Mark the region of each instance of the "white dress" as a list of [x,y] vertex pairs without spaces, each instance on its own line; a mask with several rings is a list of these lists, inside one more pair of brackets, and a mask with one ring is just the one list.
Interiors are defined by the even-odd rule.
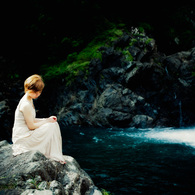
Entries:
[[[65,160],[62,153],[62,141],[61,134],[59,126],[57,122],[53,123],[47,123],[34,130],[29,130],[29,129],[25,121],[24,116],[20,109],[21,104],[26,103],[31,103],[22,98],[19,103],[16,109],[15,113],[15,117],[12,136],[13,145],[12,147],[14,156],[33,150],[38,150],[48,158],[50,158],[56,161],[65,161]],[[36,114],[35,110],[31,104],[33,116],[36,117]]]

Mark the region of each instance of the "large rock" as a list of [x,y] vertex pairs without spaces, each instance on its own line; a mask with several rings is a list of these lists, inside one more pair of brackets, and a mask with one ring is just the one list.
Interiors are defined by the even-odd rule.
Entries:
[[95,186],[93,182],[86,172],[80,168],[79,164],[77,163],[75,159],[69,156],[65,156],[66,164],[64,165],[52,160],[48,159],[42,154],[38,151],[32,151],[24,153],[15,157],[12,154],[12,145],[8,144],[7,141],[1,141],[0,144],[0,194],[5,194],[7,193],[16,195],[19,194],[25,195],[30,194],[43,194],[47,195],[52,194],[59,195],[67,195],[71,194],[76,195],[99,195],[102,193]]
[[[133,45],[129,47],[123,42],[128,41],[131,43],[131,39],[125,35],[124,39],[115,42],[112,47],[104,47],[100,48],[102,55],[102,61],[98,60],[93,60],[89,66],[89,76],[86,80],[82,82],[83,76],[79,76],[71,87],[67,88],[62,84],[60,87],[56,105],[53,105],[55,111],[58,115],[61,122],[65,125],[88,125],[110,127],[130,127],[134,126],[143,128],[159,126],[163,127],[168,126],[173,126],[194,125],[195,109],[193,101],[195,96],[195,78],[194,74],[195,48],[185,52],[179,52],[170,56],[166,56],[157,52],[154,40],[144,36]],[[128,48],[122,48],[123,52],[117,51],[117,47],[121,45]],[[133,55],[133,61],[128,61],[129,55]]]
[[100,96],[101,97],[97,98],[97,102],[94,103],[92,113],[92,120],[93,124],[97,125],[99,124],[103,124],[103,126],[109,126],[111,125],[121,127],[125,127],[129,126],[132,120],[132,118],[137,111],[136,112],[136,107],[144,106],[144,98],[140,96],[137,95],[127,88],[125,88],[118,84],[116,85],[107,85],[107,87]]

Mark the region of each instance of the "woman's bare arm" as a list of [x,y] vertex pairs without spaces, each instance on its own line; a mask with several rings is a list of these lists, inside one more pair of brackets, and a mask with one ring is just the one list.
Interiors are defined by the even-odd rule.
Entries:
[[47,118],[35,118],[34,121],[35,123],[40,122],[45,120]]
[[33,111],[31,105],[28,103],[23,103],[20,108],[20,109],[23,113],[25,121],[26,121],[27,125],[30,130],[33,130],[47,123],[51,122],[55,122],[57,121],[52,118],[51,117],[39,120],[38,118],[38,120],[34,118]]
[[[36,118],[34,119],[35,123],[40,122],[49,118]],[[56,123],[57,120],[57,117],[55,116],[50,116],[52,117],[48,117],[54,119]]]

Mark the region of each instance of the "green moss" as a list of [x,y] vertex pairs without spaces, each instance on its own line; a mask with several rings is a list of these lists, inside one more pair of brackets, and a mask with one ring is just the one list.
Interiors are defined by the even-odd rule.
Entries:
[[37,182],[35,178],[31,178],[33,179],[30,179],[26,182],[29,184],[31,184],[34,189],[38,189],[39,191],[39,186],[41,182]]
[[91,61],[78,62],[80,61],[74,61],[73,63],[67,64],[66,61],[58,65],[47,68],[47,70],[45,74],[42,76],[46,79],[51,79],[58,76],[64,74],[68,76],[66,76],[66,80],[70,85],[70,81],[72,82],[74,80],[75,76],[78,76],[80,71],[85,72],[90,62]]
[[142,33],[144,33],[144,29],[141,25],[139,28],[139,32]]
[[112,194],[108,191],[104,189],[101,190],[101,191],[103,195],[110,195]]
[[112,42],[119,38],[119,37],[123,35],[123,31],[119,29],[114,28],[112,29],[107,32],[109,36],[108,39]]
[[129,43],[129,46],[133,46],[137,41],[138,43],[138,40],[134,38],[133,37]]
[[102,45],[102,43],[95,43],[91,42],[86,48],[81,51],[77,57],[77,60],[80,61],[90,61],[90,60],[95,58],[100,59],[102,59],[102,55],[101,52],[98,51],[98,50]]
[[101,43],[103,45],[111,45],[113,41],[114,41],[123,35],[123,30],[121,28],[123,27],[124,29],[124,25],[123,24],[119,24],[118,26],[111,24],[109,24],[109,28],[108,29],[101,32],[95,39],[95,41]]
[[145,42],[146,46],[147,45],[153,40],[152,38],[148,38]]
[[[102,46],[110,46],[114,40],[115,40],[121,36],[122,36],[123,32],[120,28],[119,30],[114,24],[111,28],[106,30],[101,33],[82,50],[79,53],[75,52],[72,53],[67,56],[66,60],[65,60],[58,64],[51,66],[42,66],[42,74],[45,80],[48,80],[56,77],[60,75],[65,75],[65,78],[67,82],[67,84],[70,84],[75,78],[81,72],[87,75],[88,71],[88,66],[91,60],[95,58],[98,59],[102,60],[102,55],[99,49]],[[66,37],[61,41],[64,42],[69,42],[72,40],[70,40]],[[72,41],[72,45],[73,43],[77,46],[77,42]]]
[[[91,61],[86,61],[84,62],[79,64],[75,63],[69,64],[67,67],[66,71],[67,75],[66,77],[67,85],[70,85],[79,74],[79,73],[84,72],[86,76],[87,72],[88,73],[87,69],[90,62]],[[86,77],[83,78],[86,79]]]
[[87,69],[90,62],[92,58],[97,58],[101,59],[101,54],[98,50],[98,49],[100,46],[99,44],[95,45],[91,43],[92,44],[90,44],[78,54],[75,52],[71,54],[68,55],[66,60],[56,65],[48,67],[43,67],[42,72],[44,72],[43,78],[44,77],[47,81],[47,79],[51,79],[60,75],[66,74],[66,80],[69,84],[73,81],[75,77],[79,75],[79,72],[83,72],[87,73]]
[[66,76],[67,74],[66,80],[69,81],[73,81],[73,78],[79,74],[79,72],[86,72],[91,59],[96,58],[102,59],[101,58],[101,54],[98,50],[98,49],[100,46],[101,45],[97,44],[90,43],[88,46],[79,53],[78,54],[75,52],[73,53],[68,55],[66,60],[56,65],[48,67],[49,66],[42,67],[42,72],[44,72],[43,76],[47,81],[47,79],[51,79],[57,76],[65,74]]
[[126,50],[122,51],[122,52],[125,57],[126,61],[133,61],[133,57],[129,51],[127,50]]

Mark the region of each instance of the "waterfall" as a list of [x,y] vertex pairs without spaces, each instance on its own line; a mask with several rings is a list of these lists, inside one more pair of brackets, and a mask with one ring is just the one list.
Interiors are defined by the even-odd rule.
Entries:
[[182,110],[182,104],[180,100],[179,103],[179,113],[180,117],[179,115],[180,119],[179,117],[179,124],[181,128],[183,124]]
[[167,66],[165,67],[165,71],[167,75],[168,76],[169,76],[169,72],[168,71]]

